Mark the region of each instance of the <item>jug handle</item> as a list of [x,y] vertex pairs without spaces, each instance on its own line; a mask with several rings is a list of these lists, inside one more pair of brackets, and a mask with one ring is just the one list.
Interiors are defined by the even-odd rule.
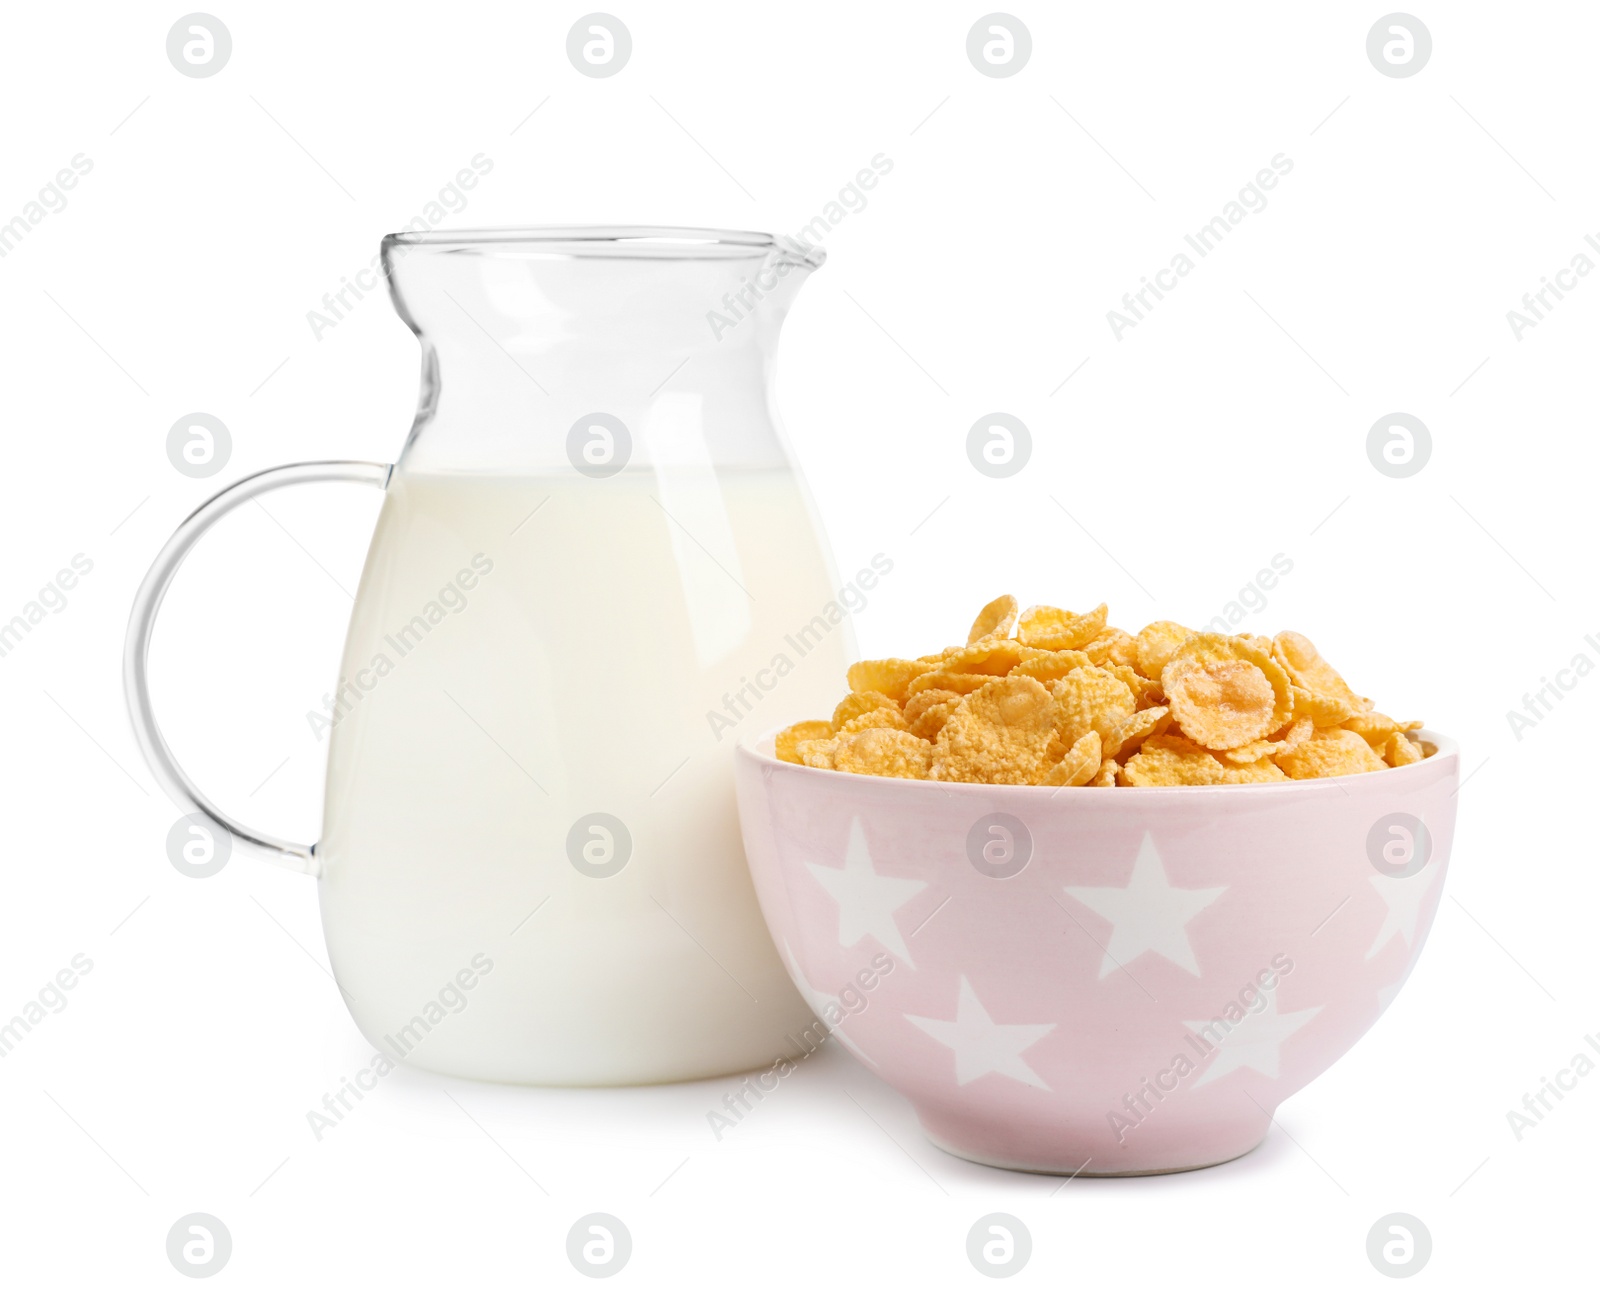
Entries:
[[183,810],[200,813],[240,843],[263,852],[269,861],[314,876],[321,872],[315,846],[289,842],[249,828],[218,808],[193,782],[174,757],[161,732],[154,715],[147,676],[147,652],[159,609],[173,577],[195,543],[221,518],[257,496],[289,485],[323,482],[354,482],[386,489],[393,465],[366,461],[316,461],[278,466],[243,478],[206,501],[179,525],[151,566],[135,598],[124,645],[123,676],[126,703],[138,747],[161,789]]

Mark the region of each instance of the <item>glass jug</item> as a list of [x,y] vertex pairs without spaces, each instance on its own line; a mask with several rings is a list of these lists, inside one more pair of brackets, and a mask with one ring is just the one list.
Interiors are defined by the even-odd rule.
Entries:
[[[530,1084],[606,1085],[700,1078],[764,1065],[796,1051],[812,1016],[788,980],[763,924],[742,855],[730,755],[736,738],[830,710],[855,649],[822,537],[776,427],[769,391],[780,324],[799,285],[823,260],[821,250],[756,233],[634,228],[522,231],[400,233],[383,240],[383,262],[397,311],[422,342],[421,394],[416,419],[397,463],[321,462],[279,467],[235,483],[186,519],[156,561],[136,599],[123,662],[129,709],[145,760],[174,801],[274,859],[316,876],[333,973],[364,1036],[388,1056],[451,1075]],[[172,758],[152,715],[144,661],[160,600],[188,549],[222,515],[265,490],[322,479],[367,482],[387,491],[358,591],[332,707],[322,842],[306,847],[254,832],[212,805]]]

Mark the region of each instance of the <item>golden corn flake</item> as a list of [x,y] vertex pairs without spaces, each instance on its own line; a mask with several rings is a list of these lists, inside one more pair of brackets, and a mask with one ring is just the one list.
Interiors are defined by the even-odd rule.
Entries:
[[1049,650],[1081,649],[1099,636],[1105,628],[1108,610],[1104,603],[1086,614],[1078,615],[1050,606],[1034,606],[1023,612],[1017,624],[1017,639],[1023,643]]
[[900,710],[893,707],[879,707],[857,715],[840,725],[836,734],[841,736],[873,728],[908,731],[909,727]]
[[1100,666],[1124,682],[1135,695],[1137,708],[1143,709],[1163,704],[1165,698],[1159,680],[1153,680],[1142,675],[1129,665],[1117,663],[1107,663]]
[[899,711],[899,704],[890,696],[874,691],[853,691],[838,704],[832,716],[832,724],[835,731],[853,718],[877,708],[890,708]]
[[1421,761],[1423,756],[1421,749],[1404,732],[1395,732],[1390,736],[1383,753],[1384,760],[1392,767],[1398,767]]
[[1123,765],[1119,774],[1119,784],[1136,787],[1221,784],[1224,779],[1224,766],[1209,751],[1183,737],[1167,736],[1153,736],[1145,741],[1141,750]]
[[1438,752],[1418,731],[1420,722],[1397,722],[1355,693],[1308,639],[1290,631],[1275,637],[1198,633],[1168,619],[1151,622],[1135,637],[1108,624],[1105,604],[1083,615],[1044,605],[1018,612],[1018,600],[1006,594],[985,605],[973,622],[966,643],[912,659],[861,660],[846,675],[851,690],[828,721],[798,722],[775,737],[775,753],[782,761],[859,774],[953,782],[1070,787],[1237,785],[1335,776],[1409,766]]
[[919,661],[898,659],[864,660],[851,665],[847,673],[847,681],[852,692],[867,692],[885,695],[899,703],[905,700],[910,682],[931,668]]
[[808,767],[827,769],[834,769],[834,756],[838,743],[836,738],[800,741],[796,748],[801,763]]
[[1025,678],[997,678],[962,702],[940,730],[934,748],[931,779],[996,784],[1035,784],[1044,772],[1050,743],[1056,733],[1055,706],[1050,694],[1037,680]]
[[1105,756],[1120,761],[1124,760],[1138,751],[1148,737],[1165,733],[1172,721],[1169,708],[1165,706],[1157,706],[1137,711],[1122,722],[1106,745]]
[[958,673],[939,670],[918,676],[908,687],[908,700],[927,690],[943,690],[965,695],[973,693],[995,679],[993,675],[981,673]]
[[1316,730],[1310,738],[1276,757],[1275,763],[1292,779],[1305,779],[1338,776],[1384,769],[1386,765],[1363,738],[1355,732],[1335,728]]
[[1356,706],[1341,699],[1306,690],[1297,684],[1291,684],[1291,690],[1294,702],[1294,714],[1309,717],[1316,728],[1338,726],[1360,712]]
[[1270,758],[1264,758],[1241,765],[1230,763],[1224,765],[1222,784],[1235,784],[1274,781],[1284,781],[1290,779]]
[[1061,761],[1048,769],[1039,783],[1052,786],[1071,787],[1086,785],[1098,772],[1102,763],[1102,748],[1100,739],[1097,733],[1090,731],[1071,747]]
[[940,665],[942,671],[952,673],[982,673],[993,677],[1004,676],[1028,658],[1043,653],[1010,639],[991,637],[947,653]]
[[1219,756],[1226,764],[1237,767],[1252,764],[1264,758],[1272,757],[1283,751],[1286,746],[1282,742],[1260,739],[1229,750],[1219,751]]
[[1074,668],[1090,665],[1092,661],[1084,652],[1075,650],[1045,651],[1041,650],[1017,664],[1010,672],[1010,676],[1029,676],[1046,684],[1064,676]]
[[1314,644],[1300,633],[1283,632],[1273,639],[1272,653],[1294,683],[1313,693],[1348,703],[1354,711],[1370,708],[1370,702],[1355,694],[1336,670],[1323,659]]
[[1310,736],[1314,728],[1310,718],[1301,717],[1268,738],[1254,741],[1246,745],[1222,752],[1221,757],[1225,763],[1236,766],[1247,766],[1267,758],[1271,758],[1293,747]]
[[1289,721],[1293,705],[1289,679],[1282,668],[1269,656],[1241,638],[1205,633],[1192,636],[1173,655],[1162,670],[1162,685],[1178,728],[1188,737],[1214,751],[1236,748],[1266,736]]
[[799,764],[802,760],[798,752],[798,745],[803,741],[826,740],[833,735],[832,723],[826,721],[814,720],[797,723],[780,732],[775,740],[775,755],[782,761]]
[[834,758],[834,768],[840,771],[907,779],[924,779],[928,777],[933,748],[930,743],[905,731],[874,727],[839,737]]
[[1050,690],[1056,701],[1058,713],[1057,723],[1062,742],[1069,747],[1091,730],[1099,734],[1103,742],[1109,742],[1119,725],[1136,711],[1137,703],[1131,688],[1113,674],[1093,666],[1075,668],[1063,678],[1051,683]]
[[955,696],[950,700],[930,706],[920,714],[916,720],[908,725],[913,734],[930,741],[934,741],[946,722],[959,706],[964,697]]
[[1419,722],[1401,723],[1383,714],[1370,710],[1355,715],[1341,724],[1344,729],[1355,731],[1366,739],[1373,749],[1381,754],[1387,746],[1392,735],[1421,727]]
[[1297,709],[1291,722],[1269,736],[1269,740],[1282,744],[1286,748],[1291,748],[1311,736],[1315,728],[1314,720],[1308,715],[1302,714]]
[[1016,623],[1019,609],[1019,604],[1014,596],[1007,594],[993,600],[981,610],[972,625],[968,638],[969,645],[987,637],[1007,638]]
[[909,696],[902,706],[901,712],[907,723],[914,728],[916,723],[933,708],[951,701],[959,702],[962,697],[958,692],[930,688]]
[[1136,640],[1123,630],[1116,628],[1107,628],[1097,637],[1084,646],[1083,650],[1095,664],[1107,667],[1116,666],[1137,667],[1137,649]]
[[1171,657],[1188,638],[1194,635],[1193,631],[1176,622],[1163,620],[1154,622],[1142,629],[1135,640],[1136,666],[1141,674],[1150,679],[1159,679],[1163,668]]

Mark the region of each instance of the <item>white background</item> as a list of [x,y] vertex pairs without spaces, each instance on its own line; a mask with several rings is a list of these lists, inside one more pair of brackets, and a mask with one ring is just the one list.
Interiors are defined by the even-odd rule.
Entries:
[[[1505,715],[1600,632],[1593,579],[1597,275],[1517,340],[1505,315],[1600,232],[1593,65],[1600,15],[1579,4],[1429,8],[1432,60],[1413,78],[1380,76],[1364,49],[1382,5],[1024,5],[1033,58],[1010,79],[979,76],[964,49],[982,7],[935,2],[627,5],[633,59],[610,80],[579,76],[564,51],[581,6],[289,3],[223,8],[232,61],[211,79],[180,77],[164,54],[177,6],[12,7],[0,47],[1,221],[83,152],[94,169],[0,264],[8,457],[0,481],[0,618],[9,618],[80,551],[94,570],[0,665],[8,839],[0,911],[0,1016],[10,1017],[79,951],[95,968],[0,1065],[0,1275],[9,1287],[176,1287],[164,1236],[180,1214],[215,1213],[235,1242],[217,1286],[581,1286],[563,1244],[578,1215],[610,1211],[631,1228],[635,1253],[618,1286],[984,1286],[963,1252],[968,1226],[987,1211],[1013,1212],[1034,1234],[1020,1286],[1378,1286],[1365,1235],[1379,1215],[1412,1212],[1431,1229],[1435,1251],[1417,1286],[1488,1286],[1590,1266],[1597,1073],[1518,1143],[1505,1116],[1596,1032],[1593,678],[1518,741]],[[863,653],[919,653],[953,639],[997,592],[1082,608],[1108,599],[1116,624],[1209,619],[1277,552],[1295,563],[1251,630],[1304,630],[1379,707],[1459,736],[1468,773],[1449,885],[1426,954],[1397,1004],[1336,1068],[1286,1104],[1266,1145],[1238,1163],[1181,1177],[1067,1183],[961,1163],[926,1144],[902,1099],[830,1045],[718,1144],[704,1121],[732,1081],[623,1092],[501,1089],[400,1070],[318,1144],[304,1114],[369,1056],[326,971],[312,883],[241,856],[204,883],[176,874],[163,848],[175,814],[139,763],[122,710],[118,651],[134,587],[176,521],[228,480],[284,460],[394,457],[416,399],[417,345],[379,295],[315,340],[305,315],[480,151],[495,163],[453,226],[642,222],[795,231],[880,151],[894,169],[827,240],[830,262],[803,290],[784,336],[778,402],[845,573],[884,551],[896,565],[856,624]],[[323,753],[303,717],[330,686],[377,495],[319,486],[250,507],[208,539],[174,585],[153,659],[158,703],[176,752],[229,810],[293,838],[316,836]],[[1279,152],[1294,162],[1270,200],[1120,341],[1105,316]],[[965,459],[967,428],[998,409],[1032,428],[1033,459],[1011,480],[984,479]],[[167,428],[197,409],[223,419],[235,446],[219,477],[187,479],[165,457]],[[1419,475],[1386,479],[1366,460],[1367,429],[1394,410],[1426,422],[1434,453]]]

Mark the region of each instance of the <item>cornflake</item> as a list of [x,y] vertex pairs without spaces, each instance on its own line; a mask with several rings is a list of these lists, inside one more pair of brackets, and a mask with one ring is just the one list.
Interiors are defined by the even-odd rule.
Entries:
[[1040,784],[1048,773],[1050,745],[1056,737],[1055,705],[1049,692],[1033,678],[997,678],[962,702],[944,723],[934,745],[929,779],[994,784]]
[[963,643],[921,657],[860,661],[846,674],[850,690],[829,719],[797,723],[777,735],[774,752],[781,761],[863,775],[953,782],[1083,788],[1241,785],[1339,776],[1404,767],[1434,755],[1437,746],[1420,736],[1420,721],[1395,721],[1353,690],[1306,636],[1288,631],[1272,637],[1195,632],[1169,619],[1153,622],[1134,635],[1108,625],[1106,605],[1079,613],[1045,605],[1020,610],[1017,599],[1005,594],[980,609]]

